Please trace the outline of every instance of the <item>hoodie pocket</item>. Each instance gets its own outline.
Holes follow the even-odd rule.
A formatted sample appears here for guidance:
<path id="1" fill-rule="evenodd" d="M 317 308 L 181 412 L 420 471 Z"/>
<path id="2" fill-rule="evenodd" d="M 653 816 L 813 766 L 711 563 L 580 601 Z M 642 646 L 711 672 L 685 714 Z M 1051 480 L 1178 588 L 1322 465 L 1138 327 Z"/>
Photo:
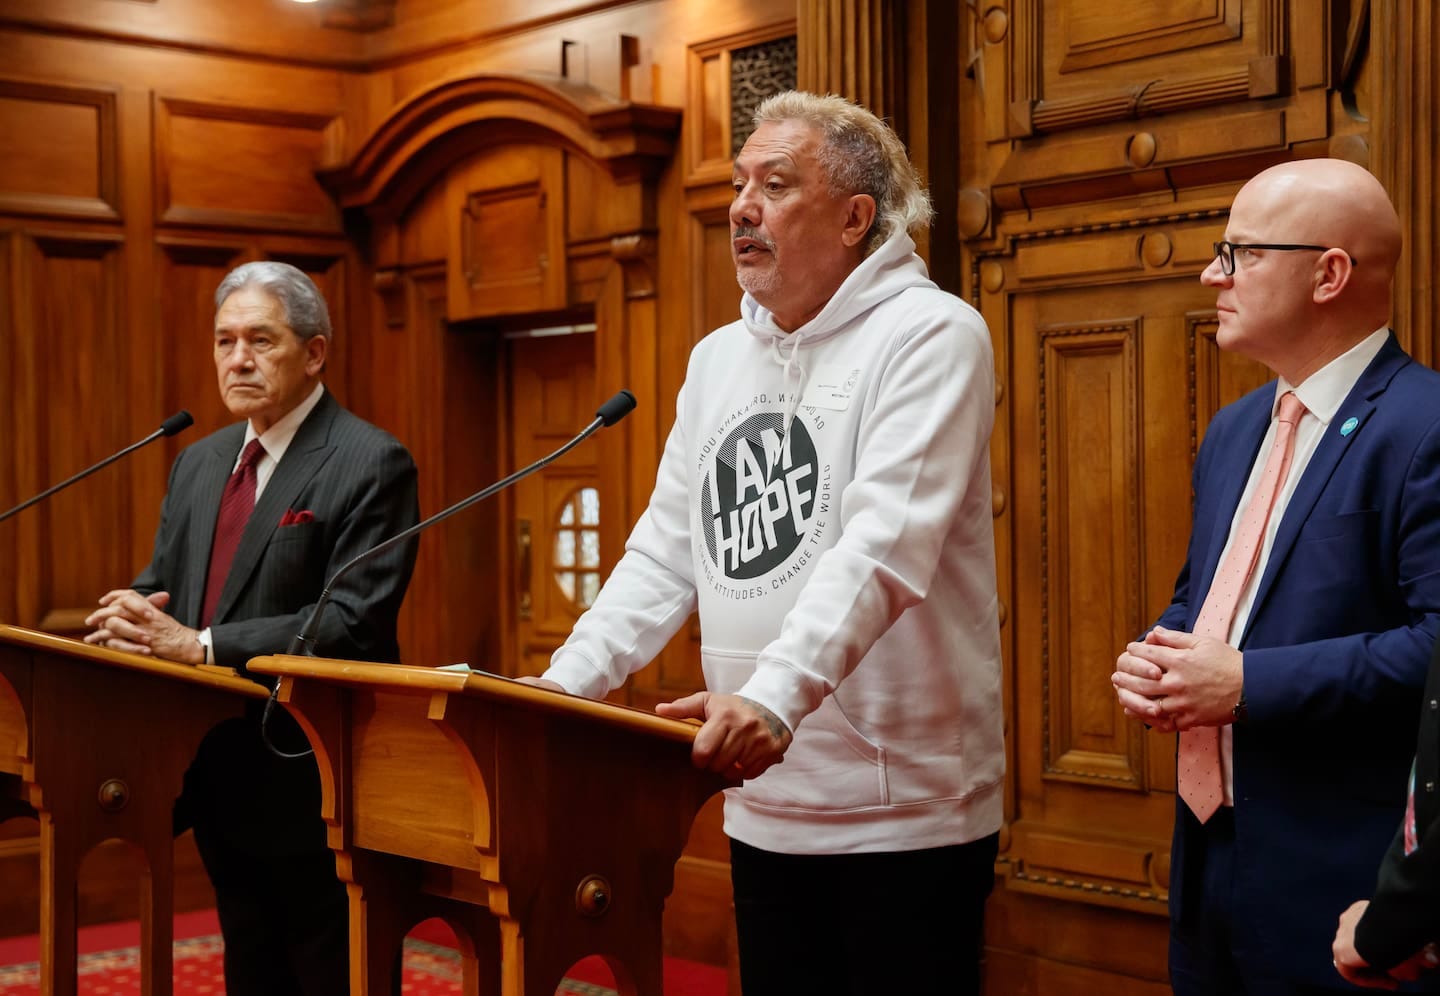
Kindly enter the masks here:
<path id="1" fill-rule="evenodd" d="M 781 763 L 771 767 L 761 777 L 744 782 L 740 795 L 747 804 L 773 809 L 841 812 L 889 805 L 884 749 L 867 740 L 850 722 L 834 696 L 827 696 L 817 710 L 802 720 Z M 722 694 L 734 694 L 755 671 L 755 654 L 702 648 L 702 662 L 708 690 Z"/>

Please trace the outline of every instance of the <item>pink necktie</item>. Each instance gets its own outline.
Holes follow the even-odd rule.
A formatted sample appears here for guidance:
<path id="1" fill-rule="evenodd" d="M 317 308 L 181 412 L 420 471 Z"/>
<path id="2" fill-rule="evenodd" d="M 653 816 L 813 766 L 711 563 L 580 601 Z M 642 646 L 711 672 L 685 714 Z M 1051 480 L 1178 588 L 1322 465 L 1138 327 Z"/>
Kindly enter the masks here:
<path id="1" fill-rule="evenodd" d="M 208 627 L 212 619 L 242 535 L 255 504 L 257 487 L 257 474 L 256 465 L 265 452 L 258 438 L 251 440 L 242 453 L 239 464 L 226 483 L 219 508 L 209 564 L 201 618 L 201 628 Z"/>
<path id="2" fill-rule="evenodd" d="M 1287 392 L 1280 398 L 1275 438 L 1257 487 L 1236 528 L 1233 542 L 1214 578 L 1193 630 L 1194 634 L 1227 641 L 1237 607 L 1246 589 L 1259 555 L 1276 495 L 1286 478 L 1293 455 L 1295 429 L 1306 408 L 1293 392 Z M 1178 764 L 1178 792 L 1201 823 L 1206 822 L 1223 802 L 1223 786 L 1218 727 L 1198 727 L 1180 733 Z"/>

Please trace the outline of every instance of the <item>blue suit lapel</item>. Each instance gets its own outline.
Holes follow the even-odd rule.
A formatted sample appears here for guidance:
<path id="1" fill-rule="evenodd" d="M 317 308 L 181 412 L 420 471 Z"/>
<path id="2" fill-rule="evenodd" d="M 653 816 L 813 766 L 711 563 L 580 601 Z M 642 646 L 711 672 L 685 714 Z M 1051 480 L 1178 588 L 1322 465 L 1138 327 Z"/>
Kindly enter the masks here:
<path id="1" fill-rule="evenodd" d="M 315 408 L 301 425 L 259 498 L 239 543 L 212 621 L 223 622 L 250 580 L 285 511 L 290 508 L 302 489 L 329 457 L 333 449 L 328 440 L 337 404 L 328 390 Z"/>
<path id="2" fill-rule="evenodd" d="M 1360 437 L 1396 372 L 1412 360 L 1403 352 L 1393 334 L 1363 373 L 1330 422 L 1287 505 L 1276 535 L 1241 641 L 1242 646 L 1313 508 L 1328 484 L 1346 452 Z M 1352 418 L 1355 422 L 1348 434 L 1340 431 Z"/>
<path id="3" fill-rule="evenodd" d="M 1203 588 L 1198 589 L 1199 597 L 1191 601 L 1190 626 L 1194 625 L 1219 565 L 1220 558 L 1229 537 L 1232 523 L 1253 465 L 1268 429 L 1274 405 L 1274 382 L 1237 404 L 1250 404 L 1253 410 L 1239 414 L 1240 427 L 1235 432 L 1236 439 L 1246 444 L 1234 447 L 1227 462 L 1216 469 L 1219 476 L 1216 518 L 1211 522 L 1205 557 L 1198 579 L 1203 583 Z"/>

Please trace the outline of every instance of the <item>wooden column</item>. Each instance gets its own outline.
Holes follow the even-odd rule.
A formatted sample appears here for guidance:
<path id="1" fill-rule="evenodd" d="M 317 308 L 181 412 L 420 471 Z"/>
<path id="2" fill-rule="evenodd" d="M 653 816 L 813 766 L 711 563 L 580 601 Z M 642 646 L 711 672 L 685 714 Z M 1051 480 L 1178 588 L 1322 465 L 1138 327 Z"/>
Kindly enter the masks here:
<path id="1" fill-rule="evenodd" d="M 917 234 L 918 252 L 927 259 L 933 277 L 944 289 L 960 293 L 959 240 L 956 224 L 959 161 L 957 104 L 960 56 L 953 49 L 961 30 L 958 6 L 948 0 L 799 0 L 797 7 L 798 89 L 819 93 L 833 93 L 858 102 L 893 126 L 930 191 L 937 217 L 930 231 Z"/>
<path id="2" fill-rule="evenodd" d="M 905 79 L 898 66 L 906 41 L 904 4 L 895 0 L 798 0 L 797 9 L 798 87 L 817 93 L 832 93 L 852 99 L 902 128 L 906 119 Z"/>
<path id="3" fill-rule="evenodd" d="M 1436 239 L 1440 232 L 1440 200 L 1437 196 L 1435 164 L 1440 154 L 1440 125 L 1435 114 L 1435 101 L 1440 89 L 1440 61 L 1435 54 L 1440 43 L 1440 22 L 1431 0 L 1380 0 L 1372 6 L 1372 52 L 1380 56 L 1374 124 L 1373 169 L 1390 193 L 1402 221 L 1404 246 L 1395 281 L 1393 319 L 1397 333 L 1415 358 L 1433 367 L 1440 353 L 1436 338 L 1440 333 L 1440 300 L 1435 283 Z"/>

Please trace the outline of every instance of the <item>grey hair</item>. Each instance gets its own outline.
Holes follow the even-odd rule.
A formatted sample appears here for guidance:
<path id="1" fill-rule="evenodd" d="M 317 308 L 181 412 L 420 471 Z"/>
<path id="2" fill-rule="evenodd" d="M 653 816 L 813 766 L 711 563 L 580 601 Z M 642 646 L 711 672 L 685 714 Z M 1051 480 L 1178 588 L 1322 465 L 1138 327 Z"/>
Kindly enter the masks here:
<path id="1" fill-rule="evenodd" d="M 273 295 L 282 307 L 286 323 L 303 342 L 318 335 L 333 342 L 333 332 L 325 299 L 309 276 L 291 264 L 267 260 L 242 264 L 228 273 L 214 292 L 217 312 L 231 294 L 248 287 L 256 287 Z"/>
<path id="2" fill-rule="evenodd" d="M 791 90 L 774 95 L 760 104 L 753 116 L 754 123 L 798 121 L 817 129 L 825 137 L 818 156 L 832 193 L 840 197 L 862 192 L 874 198 L 878 212 L 864 246 L 867 255 L 898 233 L 923 229 L 931 223 L 934 213 L 929 196 L 904 147 L 891 127 L 868 110 L 842 97 Z"/>

